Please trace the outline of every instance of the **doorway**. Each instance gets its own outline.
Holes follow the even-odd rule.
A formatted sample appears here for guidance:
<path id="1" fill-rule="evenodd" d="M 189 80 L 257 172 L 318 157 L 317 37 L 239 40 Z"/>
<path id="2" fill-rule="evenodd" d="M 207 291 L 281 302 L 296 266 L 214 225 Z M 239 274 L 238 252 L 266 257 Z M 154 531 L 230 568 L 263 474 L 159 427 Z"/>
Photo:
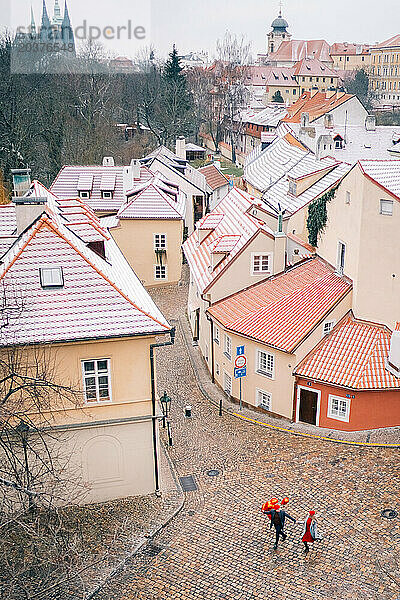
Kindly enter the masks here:
<path id="1" fill-rule="evenodd" d="M 298 403 L 298 416 L 297 420 L 306 423 L 317 425 L 319 420 L 318 416 L 319 408 L 319 393 L 313 390 L 305 388 L 299 388 Z"/>

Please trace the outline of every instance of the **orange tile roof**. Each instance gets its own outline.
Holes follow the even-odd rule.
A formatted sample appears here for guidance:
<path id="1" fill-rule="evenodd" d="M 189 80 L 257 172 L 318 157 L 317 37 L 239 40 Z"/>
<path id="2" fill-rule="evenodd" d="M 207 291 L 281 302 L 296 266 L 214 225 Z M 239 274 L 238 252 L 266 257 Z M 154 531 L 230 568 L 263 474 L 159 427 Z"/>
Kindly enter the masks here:
<path id="1" fill-rule="evenodd" d="M 337 71 L 335 71 L 326 66 L 323 62 L 315 58 L 304 58 L 296 63 L 293 68 L 293 72 L 295 76 L 305 76 L 338 77 Z"/>
<path id="2" fill-rule="evenodd" d="M 332 331 L 327 337 L 323 339 L 299 365 L 295 370 L 295 375 L 349 388 L 362 390 L 400 388 L 400 379 L 392 375 L 385 367 L 390 347 L 391 331 L 384 326 L 355 319 L 352 313 L 349 313 Z"/>
<path id="3" fill-rule="evenodd" d="M 369 50 L 370 46 L 367 44 L 361 44 L 349 43 L 343 42 L 345 43 L 334 43 L 330 48 L 330 52 L 331 56 L 342 55 L 364 55 L 369 54 Z"/>
<path id="4" fill-rule="evenodd" d="M 300 123 L 301 119 L 301 114 L 305 112 L 309 113 L 311 122 L 334 109 L 350 99 L 354 97 L 354 95 L 341 92 L 337 92 L 330 96 L 323 92 L 317 92 L 312 95 L 311 92 L 304 92 L 300 98 L 292 105 L 287 107 L 289 115 L 283 119 L 283 122 L 294 123 Z"/>
<path id="5" fill-rule="evenodd" d="M 207 311 L 226 328 L 240 335 L 244 335 L 286 352 L 293 352 L 302 341 L 312 330 L 352 288 L 351 283 L 345 279 L 336 275 L 331 267 L 317 256 L 297 265 L 283 273 L 263 281 L 214 304 Z"/>
<path id="6" fill-rule="evenodd" d="M 330 55 L 330 45 L 324 40 L 288 40 L 281 43 L 277 51 L 268 56 L 270 61 L 285 61 L 296 62 L 305 58 L 312 56 L 326 62 L 332 62 Z"/>
<path id="7" fill-rule="evenodd" d="M 400 34 L 396 34 L 390 38 L 374 46 L 374 48 L 382 48 L 395 47 L 399 47 L 400 45 Z"/>
<path id="8" fill-rule="evenodd" d="M 205 177 L 208 185 L 210 186 L 213 191 L 223 186 L 228 184 L 228 180 L 214 164 L 210 164 L 205 166 L 198 169 Z"/>

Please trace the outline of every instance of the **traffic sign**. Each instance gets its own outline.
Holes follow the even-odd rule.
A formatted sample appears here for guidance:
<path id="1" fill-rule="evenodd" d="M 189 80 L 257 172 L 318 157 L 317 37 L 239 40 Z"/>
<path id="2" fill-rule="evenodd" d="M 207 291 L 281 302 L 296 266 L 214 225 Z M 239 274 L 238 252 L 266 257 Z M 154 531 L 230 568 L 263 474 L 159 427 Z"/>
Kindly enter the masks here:
<path id="1" fill-rule="evenodd" d="M 247 373 L 247 368 L 246 366 L 242 368 L 235 368 L 234 371 L 234 378 L 236 379 L 245 377 Z"/>
<path id="2" fill-rule="evenodd" d="M 247 363 L 247 359 L 246 356 L 242 355 L 240 355 L 236 357 L 235 362 L 235 367 L 239 369 L 243 368 L 245 367 Z"/>
<path id="3" fill-rule="evenodd" d="M 241 346 L 237 346 L 236 350 L 236 354 L 237 356 L 244 355 L 245 351 L 245 346 L 243 345 Z"/>

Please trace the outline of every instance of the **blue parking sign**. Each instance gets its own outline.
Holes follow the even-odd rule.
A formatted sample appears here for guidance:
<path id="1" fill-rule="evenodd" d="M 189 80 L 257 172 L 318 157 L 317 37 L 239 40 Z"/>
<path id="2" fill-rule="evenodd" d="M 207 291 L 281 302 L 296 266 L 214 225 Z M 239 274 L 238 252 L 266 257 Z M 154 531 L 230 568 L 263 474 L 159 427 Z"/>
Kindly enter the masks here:
<path id="1" fill-rule="evenodd" d="M 238 346 L 236 349 L 236 354 L 237 356 L 244 355 L 245 351 L 245 347 L 243 344 L 242 346 Z"/>
<path id="2" fill-rule="evenodd" d="M 239 378 L 246 377 L 247 372 L 246 371 L 247 367 L 242 367 L 244 368 L 235 368 L 234 371 L 234 377 L 235 379 Z"/>

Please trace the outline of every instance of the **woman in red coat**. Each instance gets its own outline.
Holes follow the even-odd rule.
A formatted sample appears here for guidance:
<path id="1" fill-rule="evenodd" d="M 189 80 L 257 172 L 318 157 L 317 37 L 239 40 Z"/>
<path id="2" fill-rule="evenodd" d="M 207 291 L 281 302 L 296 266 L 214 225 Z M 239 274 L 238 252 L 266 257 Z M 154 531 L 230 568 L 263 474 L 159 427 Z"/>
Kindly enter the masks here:
<path id="1" fill-rule="evenodd" d="M 313 543 L 315 539 L 316 539 L 318 535 L 317 530 L 317 524 L 315 516 L 315 511 L 309 511 L 309 516 L 306 521 L 304 527 L 302 541 L 305 546 L 305 552 L 308 553 L 310 549 L 309 548 L 308 543 Z"/>

